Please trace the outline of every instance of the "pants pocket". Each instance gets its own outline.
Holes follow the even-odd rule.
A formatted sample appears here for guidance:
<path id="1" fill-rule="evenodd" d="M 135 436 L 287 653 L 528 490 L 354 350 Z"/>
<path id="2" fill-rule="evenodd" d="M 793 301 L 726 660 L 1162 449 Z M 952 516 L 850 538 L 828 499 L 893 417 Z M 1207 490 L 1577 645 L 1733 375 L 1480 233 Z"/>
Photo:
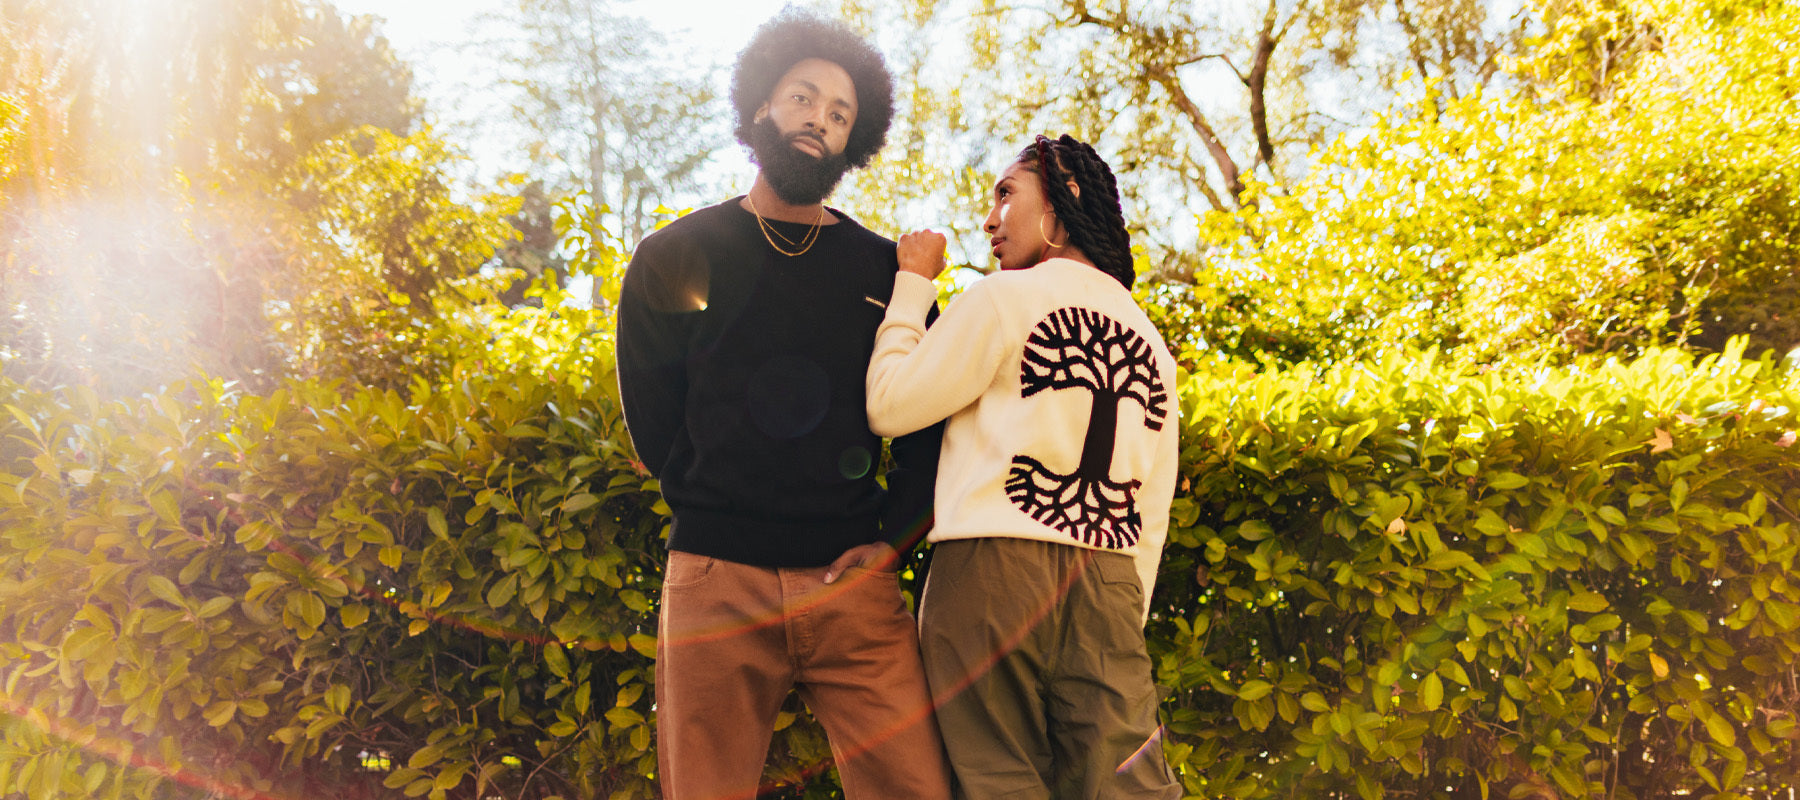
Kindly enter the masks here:
<path id="1" fill-rule="evenodd" d="M 702 584 L 711 574 L 717 561 L 715 558 L 677 551 L 671 551 L 665 564 L 663 586 L 664 590 L 688 588 Z"/>

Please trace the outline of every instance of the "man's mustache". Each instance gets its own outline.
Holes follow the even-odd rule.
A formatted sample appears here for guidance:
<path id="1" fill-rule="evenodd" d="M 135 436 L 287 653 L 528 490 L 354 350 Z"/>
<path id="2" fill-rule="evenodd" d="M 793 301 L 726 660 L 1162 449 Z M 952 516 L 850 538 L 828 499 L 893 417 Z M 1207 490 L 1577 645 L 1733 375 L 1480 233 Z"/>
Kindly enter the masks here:
<path id="1" fill-rule="evenodd" d="M 814 141 L 818 146 L 819 152 L 827 156 L 831 153 L 822 136 L 805 131 L 798 131 L 788 134 L 784 137 L 787 144 L 791 145 L 799 139 L 804 138 Z"/>

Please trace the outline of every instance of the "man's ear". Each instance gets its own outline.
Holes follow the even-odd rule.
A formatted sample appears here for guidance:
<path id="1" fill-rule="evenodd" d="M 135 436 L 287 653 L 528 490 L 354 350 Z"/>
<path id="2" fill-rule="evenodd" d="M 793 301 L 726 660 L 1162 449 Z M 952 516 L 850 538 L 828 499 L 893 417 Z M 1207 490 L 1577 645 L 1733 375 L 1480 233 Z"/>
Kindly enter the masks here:
<path id="1" fill-rule="evenodd" d="M 752 120 L 753 123 L 759 123 L 767 118 L 769 110 L 769 104 L 765 102 L 755 113 Z"/>
<path id="2" fill-rule="evenodd" d="M 1072 180 L 1065 183 L 1074 198 L 1079 199 L 1080 191 L 1078 184 Z"/>

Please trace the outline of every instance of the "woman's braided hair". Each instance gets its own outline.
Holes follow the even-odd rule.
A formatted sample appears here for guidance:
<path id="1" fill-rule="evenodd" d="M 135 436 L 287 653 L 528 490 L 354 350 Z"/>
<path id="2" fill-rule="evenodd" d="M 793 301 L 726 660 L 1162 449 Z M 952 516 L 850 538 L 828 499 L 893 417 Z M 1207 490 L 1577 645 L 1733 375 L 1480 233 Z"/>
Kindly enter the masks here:
<path id="1" fill-rule="evenodd" d="M 1135 280 L 1135 270 L 1130 248 L 1130 236 L 1123 219 L 1119 194 L 1113 173 L 1091 146 L 1066 134 L 1054 140 L 1041 135 L 1019 154 L 1017 161 L 1032 168 L 1039 175 L 1052 210 L 1063 226 L 1074 246 L 1089 258 L 1099 270 L 1119 281 L 1126 289 L 1131 288 Z M 1078 198 L 1066 185 L 1072 179 L 1081 191 Z"/>

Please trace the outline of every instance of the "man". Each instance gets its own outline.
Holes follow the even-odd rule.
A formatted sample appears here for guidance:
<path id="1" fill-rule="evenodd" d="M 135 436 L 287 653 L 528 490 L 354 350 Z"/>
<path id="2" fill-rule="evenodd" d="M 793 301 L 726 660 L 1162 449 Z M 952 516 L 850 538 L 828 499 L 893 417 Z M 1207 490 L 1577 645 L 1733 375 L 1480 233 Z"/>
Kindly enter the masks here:
<path id="1" fill-rule="evenodd" d="M 892 81 L 880 55 L 842 25 L 789 10 L 762 26 L 739 57 L 732 90 L 740 138 L 760 169 L 749 194 L 690 214 L 642 241 L 623 281 L 618 324 L 618 368 L 627 424 L 641 459 L 658 478 L 672 514 L 659 629 L 656 701 L 662 789 L 670 800 L 712 800 L 755 795 L 780 705 L 794 687 L 827 731 L 848 798 L 947 798 L 948 771 L 918 653 L 916 629 L 891 569 L 926 530 L 941 428 L 895 441 L 885 494 L 874 479 L 882 442 L 867 427 L 863 377 L 897 268 L 894 244 L 821 203 L 848 169 L 865 165 L 882 146 L 892 114 Z"/>

